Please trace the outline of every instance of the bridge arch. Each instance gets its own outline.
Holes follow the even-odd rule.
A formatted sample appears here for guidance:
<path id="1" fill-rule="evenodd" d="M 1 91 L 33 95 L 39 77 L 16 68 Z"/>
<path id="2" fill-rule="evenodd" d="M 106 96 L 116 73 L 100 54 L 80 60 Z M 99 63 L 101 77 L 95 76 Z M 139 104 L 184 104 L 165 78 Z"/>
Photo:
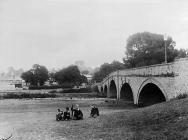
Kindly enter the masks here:
<path id="1" fill-rule="evenodd" d="M 107 85 L 105 85 L 104 88 L 104 92 L 103 92 L 105 97 L 107 97 Z"/>
<path id="2" fill-rule="evenodd" d="M 109 93 L 109 97 L 112 98 L 117 98 L 117 90 L 116 85 L 114 80 L 113 79 L 110 83 L 110 87 L 109 90 L 110 88 Z"/>
<path id="3" fill-rule="evenodd" d="M 144 106 L 150 105 L 162 102 L 167 100 L 167 98 L 165 90 L 164 90 L 162 85 L 156 80 L 151 78 L 150 78 L 146 80 L 145 80 L 140 87 L 138 93 L 138 102 L 136 103 L 140 104 L 140 103 Z"/>
<path id="4" fill-rule="evenodd" d="M 103 95 L 103 87 L 101 85 L 101 92 Z"/>
<path id="5" fill-rule="evenodd" d="M 130 85 L 131 84 L 125 83 L 124 83 L 121 88 L 120 93 L 120 99 L 123 99 L 134 102 L 134 99 L 132 89 Z"/>

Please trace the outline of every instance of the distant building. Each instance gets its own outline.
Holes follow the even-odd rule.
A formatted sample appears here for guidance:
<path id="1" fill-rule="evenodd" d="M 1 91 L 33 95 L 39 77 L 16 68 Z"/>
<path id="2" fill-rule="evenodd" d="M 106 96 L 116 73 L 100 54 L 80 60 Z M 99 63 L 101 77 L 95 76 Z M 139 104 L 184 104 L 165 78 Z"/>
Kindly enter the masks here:
<path id="1" fill-rule="evenodd" d="M 84 75 L 87 79 L 88 83 L 91 84 L 92 79 L 92 75 L 86 74 L 88 75 Z"/>
<path id="2" fill-rule="evenodd" d="M 1 77 L 0 80 L 0 90 L 14 90 L 16 88 L 21 88 L 22 86 L 23 80 L 20 78 L 22 77 L 16 76 L 13 74 L 11 74 L 11 76 L 4 78 Z"/>

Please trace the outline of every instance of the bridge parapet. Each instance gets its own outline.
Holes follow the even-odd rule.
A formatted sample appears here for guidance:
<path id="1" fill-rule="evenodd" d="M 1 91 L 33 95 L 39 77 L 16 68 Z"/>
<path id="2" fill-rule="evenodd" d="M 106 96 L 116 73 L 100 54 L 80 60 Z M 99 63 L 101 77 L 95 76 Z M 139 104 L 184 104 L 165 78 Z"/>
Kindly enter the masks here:
<path id="1" fill-rule="evenodd" d="M 174 70 L 174 63 L 169 63 L 165 64 L 159 64 L 155 65 L 147 66 L 136 68 L 124 70 L 120 70 L 119 73 L 119 75 L 130 76 L 142 77 L 155 76 L 165 77 L 166 76 L 173 76 L 175 75 Z"/>
<path id="2" fill-rule="evenodd" d="M 117 75 L 121 76 L 125 76 L 132 77 L 130 76 L 143 77 L 147 77 L 151 76 L 156 77 L 173 77 L 178 76 L 181 72 L 185 73 L 188 68 L 188 58 L 181 58 L 183 59 L 178 59 L 171 63 L 166 63 L 153 65 L 140 67 L 136 68 L 127 69 L 116 71 L 111 73 L 103 79 L 103 82 L 107 81 L 109 77 L 115 76 Z"/>

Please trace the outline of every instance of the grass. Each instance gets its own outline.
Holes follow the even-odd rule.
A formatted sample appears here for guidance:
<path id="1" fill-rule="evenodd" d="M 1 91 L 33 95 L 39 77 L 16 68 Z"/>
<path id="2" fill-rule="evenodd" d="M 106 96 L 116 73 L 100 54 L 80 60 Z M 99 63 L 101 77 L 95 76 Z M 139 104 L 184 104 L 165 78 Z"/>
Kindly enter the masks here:
<path id="1" fill-rule="evenodd" d="M 131 102 L 124 101 L 120 101 L 108 100 L 109 101 L 101 100 L 62 100 L 58 99 L 48 100 L 26 100 L 17 102 L 17 100 L 12 100 L 8 101 L 4 100 L 0 103 L 0 109 L 1 115 L 0 119 L 0 123 L 6 123 L 7 132 L 9 127 L 13 127 L 14 131 L 13 136 L 15 140 L 24 139 L 29 139 L 33 140 L 36 139 L 40 140 L 45 139 L 53 140 L 54 139 L 85 140 L 93 139 L 100 140 L 114 140 L 112 139 L 123 140 L 188 140 L 188 98 L 185 99 L 175 100 L 154 105 L 142 108 L 138 108 L 134 106 Z M 56 122 L 55 119 L 56 108 L 65 108 L 66 106 L 70 106 L 73 104 L 79 104 L 81 109 L 84 114 L 84 120 L 78 121 L 64 121 Z M 90 109 L 89 105 L 96 104 L 99 108 L 100 116 L 96 118 L 89 118 Z M 0 132 L 1 130 L 1 124 L 0 126 Z"/>
<path id="2" fill-rule="evenodd" d="M 91 93 L 92 92 L 91 88 L 81 88 L 79 89 L 65 89 L 60 92 L 62 93 Z"/>
<path id="3" fill-rule="evenodd" d="M 78 123 L 74 123 L 69 126 L 71 130 L 66 133 L 70 134 L 68 138 L 71 139 L 119 139 L 142 140 L 187 140 L 188 138 L 188 100 L 180 100 L 174 101 L 159 104 L 144 108 L 128 110 L 101 115 L 100 117 L 96 119 L 91 122 L 86 120 L 85 122 Z M 82 135 L 71 134 L 75 131 Z"/>
<path id="4" fill-rule="evenodd" d="M 104 97 L 96 93 L 58 93 L 60 94 L 56 94 L 60 97 L 67 97 L 71 99 L 78 98 L 76 99 L 80 99 L 95 98 L 100 98 Z"/>
<path id="5" fill-rule="evenodd" d="M 102 98 L 106 97 L 102 95 L 101 94 L 96 92 L 92 92 L 91 88 L 82 88 L 78 89 L 62 89 L 54 90 L 50 90 L 49 93 L 52 93 L 58 95 L 58 97 L 62 97 L 77 98 L 81 98 L 79 99 L 84 98 Z"/>
<path id="6" fill-rule="evenodd" d="M 108 115 L 110 116 L 105 116 L 105 117 L 102 121 L 101 131 L 105 132 L 106 128 L 107 129 L 109 130 L 105 133 L 108 140 L 109 135 L 108 133 L 112 134 L 115 138 L 121 137 L 119 138 L 123 138 L 125 134 L 124 130 L 126 130 L 129 136 L 127 137 L 128 139 L 145 140 L 152 140 L 150 139 L 157 140 L 167 140 L 165 139 L 174 140 L 184 140 L 188 139 L 188 100 L 178 100 L 180 101 L 175 101 L 164 103 L 159 104 L 144 108 L 138 109 L 128 112 L 127 111 L 113 114 Z"/>
<path id="7" fill-rule="evenodd" d="M 91 88 L 82 88 L 76 89 L 70 88 L 68 89 L 54 90 L 48 91 L 51 93 L 91 93 L 92 92 Z"/>

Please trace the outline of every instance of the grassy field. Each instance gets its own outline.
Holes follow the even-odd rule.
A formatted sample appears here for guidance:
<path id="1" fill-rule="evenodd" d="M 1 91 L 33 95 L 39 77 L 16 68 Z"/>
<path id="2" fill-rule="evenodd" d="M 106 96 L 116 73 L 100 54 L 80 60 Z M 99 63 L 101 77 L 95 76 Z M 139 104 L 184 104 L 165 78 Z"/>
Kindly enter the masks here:
<path id="1" fill-rule="evenodd" d="M 112 100 L 105 101 L 105 99 L 76 100 L 77 99 L 69 100 L 62 98 L 55 98 L 51 99 L 49 98 L 47 99 L 33 99 L 28 100 L 24 99 L 18 100 L 19 99 L 0 100 L 0 137 L 6 137 L 12 134 L 11 140 L 62 140 L 66 139 L 75 140 L 79 139 L 83 140 L 96 139 L 98 140 L 103 139 L 110 140 L 108 139 L 141 140 L 188 140 L 188 99 L 176 100 L 151 106 L 143 108 L 138 108 L 128 102 L 122 101 L 116 102 Z M 57 108 L 63 109 L 67 106 L 71 106 L 73 104 L 79 104 L 84 114 L 84 120 L 76 121 L 73 120 L 69 121 L 65 121 L 55 122 L 55 116 Z M 97 118 L 89 118 L 90 109 L 89 105 L 96 104 L 99 108 L 100 112 L 100 116 Z"/>

